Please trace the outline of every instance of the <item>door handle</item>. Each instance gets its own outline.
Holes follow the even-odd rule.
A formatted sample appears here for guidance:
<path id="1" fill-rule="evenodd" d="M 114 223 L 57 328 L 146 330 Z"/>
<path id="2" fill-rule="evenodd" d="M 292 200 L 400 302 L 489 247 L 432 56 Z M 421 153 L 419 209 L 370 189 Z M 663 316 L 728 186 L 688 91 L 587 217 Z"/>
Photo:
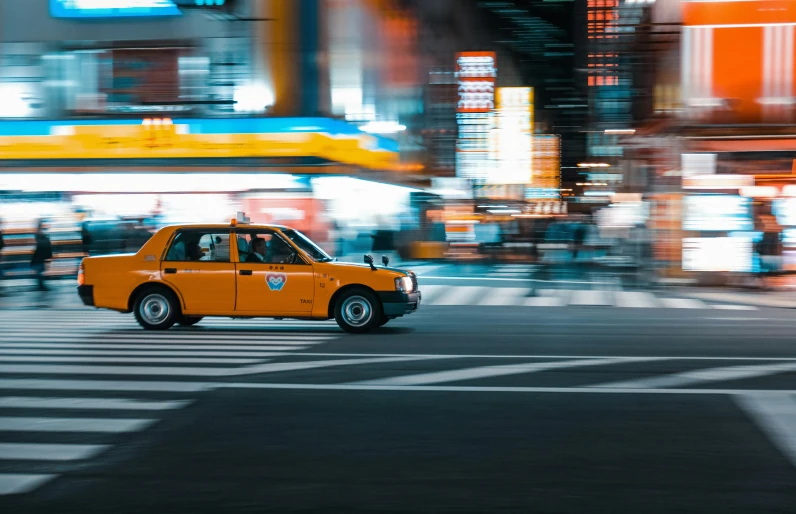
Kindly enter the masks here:
<path id="1" fill-rule="evenodd" d="M 239 273 L 241 275 L 252 275 L 252 270 L 240 270 Z"/>
<path id="2" fill-rule="evenodd" d="M 175 274 L 177 273 L 177 269 L 175 268 L 165 268 L 164 271 L 165 274 Z"/>

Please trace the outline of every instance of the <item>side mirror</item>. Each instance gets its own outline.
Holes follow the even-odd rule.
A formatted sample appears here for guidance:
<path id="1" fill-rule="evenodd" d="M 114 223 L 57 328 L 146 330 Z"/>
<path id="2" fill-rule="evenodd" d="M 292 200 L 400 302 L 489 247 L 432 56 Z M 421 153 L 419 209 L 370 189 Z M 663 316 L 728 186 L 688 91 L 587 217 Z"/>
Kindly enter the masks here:
<path id="1" fill-rule="evenodd" d="M 376 270 L 376 269 L 374 265 L 374 261 L 372 256 L 368 254 L 367 254 L 365 255 L 364 256 L 364 262 L 370 266 L 372 270 Z"/>
<path id="2" fill-rule="evenodd" d="M 387 267 L 389 264 L 389 258 L 386 256 L 382 256 L 382 263 L 384 267 Z"/>

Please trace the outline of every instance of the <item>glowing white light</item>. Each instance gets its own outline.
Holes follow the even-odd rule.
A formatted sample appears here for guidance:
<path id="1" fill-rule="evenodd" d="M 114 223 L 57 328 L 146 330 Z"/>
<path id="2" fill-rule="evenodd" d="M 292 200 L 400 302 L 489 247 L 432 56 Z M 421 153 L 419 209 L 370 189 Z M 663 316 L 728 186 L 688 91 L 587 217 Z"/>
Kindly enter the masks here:
<path id="1" fill-rule="evenodd" d="M 268 107 L 272 106 L 274 102 L 274 94 L 269 88 L 261 84 L 248 84 L 236 88 L 233 99 L 235 103 L 233 108 L 237 112 L 246 112 L 250 113 L 266 111 Z"/>
<path id="2" fill-rule="evenodd" d="M 364 132 L 375 134 L 391 134 L 400 132 L 406 130 L 406 126 L 393 121 L 372 121 L 360 127 L 360 129 Z"/>

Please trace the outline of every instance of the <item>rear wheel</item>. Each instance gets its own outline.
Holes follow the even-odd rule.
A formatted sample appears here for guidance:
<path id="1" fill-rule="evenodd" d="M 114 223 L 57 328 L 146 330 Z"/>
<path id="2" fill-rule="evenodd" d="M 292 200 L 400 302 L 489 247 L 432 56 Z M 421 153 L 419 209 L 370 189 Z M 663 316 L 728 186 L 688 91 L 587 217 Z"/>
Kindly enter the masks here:
<path id="1" fill-rule="evenodd" d="M 335 308 L 335 318 L 339 326 L 345 331 L 351 333 L 366 333 L 379 326 L 382 318 L 381 306 L 378 300 L 373 293 L 364 289 L 354 289 L 343 294 L 337 301 Z"/>
<path id="2" fill-rule="evenodd" d="M 136 300 L 134 308 L 134 314 L 137 321 L 144 329 L 151 330 L 165 330 L 171 327 L 179 317 L 179 305 L 176 298 L 173 293 L 164 288 L 159 287 L 145 290 L 141 292 Z"/>
<path id="3" fill-rule="evenodd" d="M 176 321 L 179 325 L 187 327 L 188 326 L 192 326 L 196 324 L 204 318 L 201 316 L 182 316 Z"/>

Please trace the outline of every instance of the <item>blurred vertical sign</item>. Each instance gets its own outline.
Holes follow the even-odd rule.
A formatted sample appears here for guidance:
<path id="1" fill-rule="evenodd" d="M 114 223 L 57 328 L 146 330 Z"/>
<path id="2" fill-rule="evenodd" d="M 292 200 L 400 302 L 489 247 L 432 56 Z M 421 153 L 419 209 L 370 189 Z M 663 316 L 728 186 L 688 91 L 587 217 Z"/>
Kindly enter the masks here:
<path id="1" fill-rule="evenodd" d="M 456 76 L 458 88 L 457 121 L 459 127 L 456 158 L 457 177 L 483 180 L 487 177 L 490 168 L 489 149 L 489 137 L 493 122 L 493 112 L 495 107 L 496 57 L 495 52 L 465 52 L 456 54 Z"/>

